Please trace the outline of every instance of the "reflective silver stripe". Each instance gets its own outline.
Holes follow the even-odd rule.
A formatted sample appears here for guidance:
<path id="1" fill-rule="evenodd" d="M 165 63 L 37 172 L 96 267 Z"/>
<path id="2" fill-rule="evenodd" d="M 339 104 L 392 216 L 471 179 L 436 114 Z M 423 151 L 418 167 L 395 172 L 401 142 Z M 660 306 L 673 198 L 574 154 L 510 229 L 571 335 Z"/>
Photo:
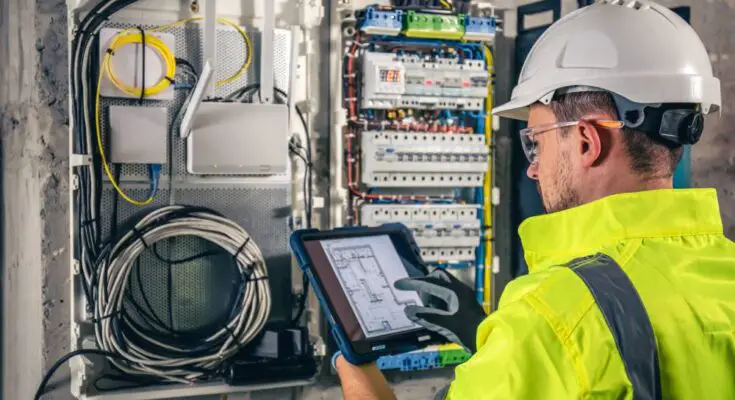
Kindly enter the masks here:
<path id="1" fill-rule="evenodd" d="M 618 264 L 610 256 L 600 253 L 596 255 L 574 260 L 568 266 L 579 276 L 589 289 L 605 319 L 614 339 L 633 389 L 633 400 L 658 400 L 662 398 L 658 357 L 655 336 L 651 323 L 641 299 L 629 278 Z"/>

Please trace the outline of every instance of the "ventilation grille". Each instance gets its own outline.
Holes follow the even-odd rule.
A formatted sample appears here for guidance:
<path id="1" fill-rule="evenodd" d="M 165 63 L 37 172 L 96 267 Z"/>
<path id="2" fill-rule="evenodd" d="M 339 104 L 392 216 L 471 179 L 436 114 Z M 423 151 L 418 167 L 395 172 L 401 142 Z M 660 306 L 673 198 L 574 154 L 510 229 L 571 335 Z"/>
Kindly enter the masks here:
<path id="1" fill-rule="evenodd" d="M 633 9 L 637 10 L 650 8 L 650 6 L 643 1 L 635 0 L 602 0 L 599 4 L 605 4 L 622 6 Z"/>

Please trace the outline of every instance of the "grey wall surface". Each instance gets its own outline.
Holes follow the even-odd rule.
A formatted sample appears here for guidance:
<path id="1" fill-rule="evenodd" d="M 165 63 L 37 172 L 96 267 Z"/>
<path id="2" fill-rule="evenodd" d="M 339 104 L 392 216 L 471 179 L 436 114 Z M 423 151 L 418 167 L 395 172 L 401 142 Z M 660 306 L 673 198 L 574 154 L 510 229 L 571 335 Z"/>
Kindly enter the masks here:
<path id="1" fill-rule="evenodd" d="M 66 13 L 64 0 L 3 0 L 0 4 L 0 123 L 2 167 L 2 239 L 3 399 L 26 399 L 31 397 L 45 369 L 68 350 L 69 332 L 68 295 L 69 291 L 68 238 L 68 117 L 67 88 Z M 693 180 L 696 186 L 718 187 L 726 232 L 735 239 L 735 137 L 730 127 L 735 124 L 735 36 L 735 0 L 661 1 L 667 5 L 692 5 L 692 25 L 700 34 L 710 53 L 716 73 L 722 81 L 724 106 L 721 119 L 710 118 L 703 141 L 694 149 Z M 416 376 L 395 378 L 394 386 L 400 399 L 429 399 L 435 391 L 447 382 L 446 374 L 430 373 Z M 252 399 L 281 398 L 328 399 L 340 398 L 339 388 L 331 382 L 299 391 L 281 391 L 253 394 Z M 62 370 L 52 382 L 57 388 L 48 399 L 69 399 L 68 372 Z M 573 2 L 565 1 L 565 11 L 573 10 Z M 488 384 L 491 384 L 492 371 L 488 371 Z"/>
<path id="2" fill-rule="evenodd" d="M 69 290 L 68 237 L 67 163 L 68 145 L 66 18 L 64 0 L 3 0 L 0 5 L 0 129 L 2 136 L 2 193 L 3 236 L 2 273 L 3 317 L 3 399 L 30 399 L 44 369 L 68 351 L 69 331 L 68 294 Z M 60 399 L 69 397 L 67 392 L 55 397 Z M 58 378 L 68 378 L 68 373 L 62 372 Z"/>

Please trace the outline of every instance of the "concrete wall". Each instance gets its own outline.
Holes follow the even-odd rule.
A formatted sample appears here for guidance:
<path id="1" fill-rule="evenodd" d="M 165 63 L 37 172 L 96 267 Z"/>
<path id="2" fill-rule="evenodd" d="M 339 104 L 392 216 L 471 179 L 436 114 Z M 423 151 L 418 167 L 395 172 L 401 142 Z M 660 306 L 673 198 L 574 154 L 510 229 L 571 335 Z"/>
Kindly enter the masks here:
<path id="1" fill-rule="evenodd" d="M 68 351 L 69 336 L 67 295 L 69 288 L 67 241 L 68 234 L 67 179 L 68 140 L 66 27 L 64 0 L 3 0 L 0 5 L 0 131 L 2 135 L 3 249 L 2 273 L 3 313 L 3 399 L 26 399 L 32 397 L 44 369 Z"/>
<path id="2" fill-rule="evenodd" d="M 3 238 L 2 243 L 3 399 L 25 399 L 31 397 L 45 369 L 68 350 L 69 338 L 67 297 L 69 290 L 67 178 L 68 130 L 66 27 L 64 0 L 3 0 L 0 4 L 0 120 L 2 167 L 2 196 Z M 735 4 L 734 0 L 678 1 L 662 1 L 668 5 L 689 5 L 693 7 L 692 24 L 702 37 L 711 55 L 715 71 L 722 81 L 724 102 L 722 118 L 709 120 L 704 140 L 694 150 L 693 178 L 696 186 L 718 187 L 727 233 L 735 239 L 735 139 L 729 128 L 735 124 L 735 39 Z M 416 377 L 396 378 L 395 388 L 400 398 L 427 398 L 447 381 L 448 377 L 433 373 Z M 256 394 L 252 398 L 276 398 L 293 397 L 313 399 L 331 399 L 339 396 L 338 386 L 327 382 L 303 391 L 284 391 Z M 49 398 L 68 399 L 68 373 L 62 370 L 54 380 L 59 387 Z M 565 11 L 573 9 L 575 1 L 565 1 Z"/>

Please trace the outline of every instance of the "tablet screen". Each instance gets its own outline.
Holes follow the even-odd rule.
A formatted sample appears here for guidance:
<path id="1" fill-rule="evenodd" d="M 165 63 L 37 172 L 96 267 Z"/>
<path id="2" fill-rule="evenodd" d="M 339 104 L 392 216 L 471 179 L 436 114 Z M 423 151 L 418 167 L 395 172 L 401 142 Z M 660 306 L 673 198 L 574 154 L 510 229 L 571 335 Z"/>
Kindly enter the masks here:
<path id="1" fill-rule="evenodd" d="M 423 305 L 418 293 L 411 291 L 401 291 L 394 288 L 394 283 L 398 280 L 409 276 L 409 271 L 414 269 L 405 258 L 400 255 L 390 235 L 369 236 L 315 240 L 306 242 L 305 246 L 327 294 L 330 299 L 337 315 L 351 340 L 368 339 L 405 332 L 422 328 L 405 317 L 404 308 L 409 305 Z"/>

